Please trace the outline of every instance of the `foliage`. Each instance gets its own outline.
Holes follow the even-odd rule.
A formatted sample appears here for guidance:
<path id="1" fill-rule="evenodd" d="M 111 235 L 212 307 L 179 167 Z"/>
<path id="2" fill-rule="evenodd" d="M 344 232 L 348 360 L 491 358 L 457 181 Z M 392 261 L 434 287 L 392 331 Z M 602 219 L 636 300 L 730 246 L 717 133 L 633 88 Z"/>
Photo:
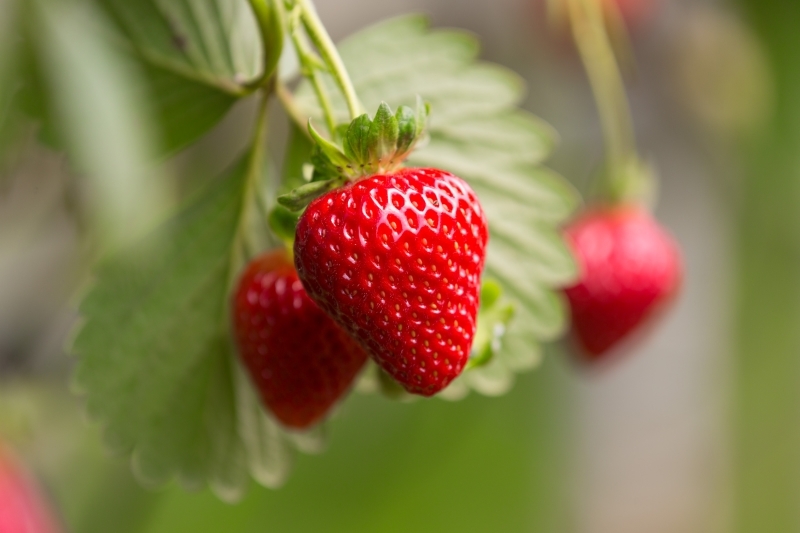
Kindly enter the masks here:
<path id="1" fill-rule="evenodd" d="M 89 413 L 102 424 L 109 448 L 131 456 L 138 479 L 153 486 L 175 478 L 190 489 L 208 484 L 225 501 L 241 497 L 252 477 L 265 486 L 276 487 L 287 477 L 295 450 L 319 451 L 324 427 L 307 434 L 291 434 L 277 425 L 262 408 L 231 351 L 227 320 L 229 287 L 247 255 L 290 234 L 257 235 L 265 226 L 265 202 L 305 182 L 301 171 L 310 158 L 310 144 L 295 128 L 280 185 L 265 176 L 265 103 L 261 105 L 251 149 L 231 169 L 184 206 L 178 214 L 142 238 L 171 203 L 167 170 L 159 159 L 196 141 L 223 118 L 234 103 L 251 95 L 267 98 L 268 79 L 283 44 L 279 19 L 262 0 L 103 0 L 98 3 L 37 0 L 25 5 L 22 29 L 25 59 L 17 69 L 24 86 L 20 107 L 39 122 L 43 139 L 66 152 L 74 169 L 86 179 L 87 189 L 99 191 L 94 202 L 104 250 L 117 250 L 103 258 L 79 308 L 83 321 L 72 346 L 79 362 L 75 381 L 85 395 Z M 475 366 L 448 395 L 461 396 L 468 386 L 493 395 L 507 390 L 514 372 L 534 365 L 539 341 L 555 338 L 564 325 L 563 307 L 553 290 L 571 278 L 575 269 L 556 228 L 578 202 L 570 186 L 539 164 L 555 143 L 550 127 L 516 108 L 524 90 L 519 78 L 504 68 L 476 61 L 478 50 L 476 39 L 458 31 L 430 31 L 424 18 L 404 17 L 370 28 L 348 39 L 340 49 L 361 100 L 373 110 L 384 100 L 394 107 L 416 105 L 418 94 L 431 106 L 430 143 L 413 154 L 412 164 L 438 166 L 469 180 L 488 214 L 492 233 L 486 275 L 498 281 L 483 311 Z M 310 86 L 302 82 L 296 93 L 297 108 L 317 117 Z M 334 95 L 334 109 L 347 110 L 343 100 Z M 323 74 L 321 83 L 333 90 L 333 80 Z M 277 226 L 292 226 L 290 217 Z"/>

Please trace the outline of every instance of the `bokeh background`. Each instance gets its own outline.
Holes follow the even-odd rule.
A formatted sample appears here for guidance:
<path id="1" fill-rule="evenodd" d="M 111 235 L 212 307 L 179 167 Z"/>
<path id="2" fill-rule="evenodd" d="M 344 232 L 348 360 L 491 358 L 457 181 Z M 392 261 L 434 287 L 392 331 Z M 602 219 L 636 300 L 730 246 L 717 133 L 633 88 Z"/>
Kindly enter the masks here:
<path id="1" fill-rule="evenodd" d="M 574 364 L 565 346 L 551 345 L 539 369 L 522 376 L 509 394 L 499 398 L 470 397 L 460 403 L 437 400 L 403 403 L 355 394 L 335 415 L 325 454 L 298 457 L 292 476 L 280 491 L 254 487 L 238 505 L 223 504 L 208 492 L 188 493 L 174 485 L 154 492 L 138 487 L 125 462 L 108 456 L 68 386 L 72 360 L 63 350 L 76 319 L 74 307 L 95 254 L 96 219 L 83 208 L 96 189 L 77 183 L 62 155 L 38 141 L 33 127 L 0 164 L 0 433 L 36 475 L 68 532 L 444 532 L 629 533 L 800 532 L 800 111 L 800 4 L 793 0 L 627 0 L 642 7 L 629 21 L 631 53 L 624 65 L 639 147 L 660 173 L 657 215 L 683 246 L 687 273 L 682 296 L 656 328 L 612 364 L 592 373 Z M 549 164 L 584 191 L 602 163 L 603 145 L 596 110 L 580 61 L 565 35 L 550 30 L 539 0 L 316 0 L 321 17 L 337 40 L 384 17 L 411 12 L 428 13 L 434 25 L 467 28 L 483 40 L 483 57 L 515 69 L 529 84 L 525 107 L 555 126 L 562 140 Z M 253 102 L 243 102 L 199 144 L 169 160 L 167 170 L 179 177 L 176 193 L 196 187 L 230 163 L 246 140 Z M 0 0 L 0 62 L 3 58 L 2 5 Z"/>

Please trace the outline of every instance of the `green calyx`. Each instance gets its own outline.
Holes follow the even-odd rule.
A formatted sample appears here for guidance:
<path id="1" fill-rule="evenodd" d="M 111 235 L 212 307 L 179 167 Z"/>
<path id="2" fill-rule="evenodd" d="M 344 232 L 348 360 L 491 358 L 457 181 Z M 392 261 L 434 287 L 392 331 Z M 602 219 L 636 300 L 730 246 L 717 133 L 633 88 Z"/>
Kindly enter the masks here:
<path id="1" fill-rule="evenodd" d="M 502 341 L 508 326 L 515 313 L 514 305 L 502 297 L 502 289 L 498 283 L 492 280 L 484 280 L 481 287 L 480 300 L 480 307 L 477 319 L 477 327 L 469 360 L 465 368 L 467 370 L 483 366 L 489 363 L 500 350 Z"/>
<path id="2" fill-rule="evenodd" d="M 319 173 L 327 179 L 339 177 L 352 181 L 364 176 L 390 172 L 399 168 L 415 146 L 425 135 L 425 130 L 429 109 L 418 96 L 415 110 L 401 105 L 394 114 L 389 106 L 383 101 L 372 119 L 366 114 L 359 115 L 348 126 L 340 128 L 341 146 L 322 137 L 309 121 L 309 132 L 316 143 L 315 153 L 311 160 L 315 167 L 315 180 Z"/>
<path id="3" fill-rule="evenodd" d="M 360 115 L 349 124 L 338 127 L 337 136 L 341 140 L 341 144 L 327 139 L 317 132 L 309 119 L 308 130 L 315 143 L 311 156 L 314 171 L 310 182 L 277 199 L 280 204 L 293 211 L 301 210 L 312 200 L 350 181 L 356 181 L 360 178 L 376 174 L 393 172 L 399 168 L 417 144 L 426 137 L 426 125 L 430 107 L 417 97 L 416 109 L 401 105 L 394 114 L 388 104 L 382 102 L 372 119 L 366 114 Z"/>
<path id="4" fill-rule="evenodd" d="M 600 200 L 614 205 L 619 204 L 635 203 L 650 207 L 654 197 L 657 180 L 655 171 L 651 165 L 637 156 L 633 155 L 624 160 L 621 164 L 607 166 L 605 174 L 599 181 L 599 190 L 596 190 L 594 196 Z"/>

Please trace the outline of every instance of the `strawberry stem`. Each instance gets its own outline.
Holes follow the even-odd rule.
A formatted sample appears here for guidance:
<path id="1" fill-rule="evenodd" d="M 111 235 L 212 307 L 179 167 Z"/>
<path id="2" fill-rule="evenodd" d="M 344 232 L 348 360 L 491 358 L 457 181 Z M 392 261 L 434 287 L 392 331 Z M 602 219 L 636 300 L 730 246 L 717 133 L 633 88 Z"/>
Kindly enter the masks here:
<path id="1" fill-rule="evenodd" d="M 318 72 L 321 66 L 324 67 L 320 60 L 313 52 L 307 38 L 300 30 L 299 26 L 302 13 L 299 6 L 295 6 L 289 16 L 289 31 L 302 68 L 302 74 L 310 80 L 316 96 L 324 115 L 330 138 L 334 139 L 336 135 L 336 120 L 332 105 L 326 89 Z"/>
<path id="2" fill-rule="evenodd" d="M 247 231 L 258 192 L 259 182 L 263 175 L 265 153 L 268 130 L 268 104 L 271 92 L 271 88 L 269 86 L 262 90 L 249 157 L 248 156 L 242 203 L 242 207 L 237 224 L 232 248 L 229 285 L 233 283 L 241 265 L 245 262 L 249 253 L 248 231 Z"/>
<path id="3" fill-rule="evenodd" d="M 264 52 L 262 73 L 258 78 L 248 83 L 246 87 L 249 90 L 254 90 L 267 84 L 275 70 L 283 50 L 285 27 L 283 12 L 283 8 L 279 0 L 248 0 L 256 20 Z"/>
<path id="4" fill-rule="evenodd" d="M 311 0 L 295 0 L 295 4 L 301 8 L 301 20 L 311 40 L 321 55 L 323 59 L 340 88 L 346 100 L 351 120 L 364 113 L 363 107 L 358 98 L 352 82 L 337 49 L 321 21 Z"/>
<path id="5" fill-rule="evenodd" d="M 601 5 L 597 0 L 566 0 L 574 39 L 586 71 L 595 99 L 606 143 L 607 165 L 605 181 L 608 195 L 612 201 L 619 202 L 634 196 L 642 187 L 641 181 L 646 179 L 636 171 L 638 160 L 630 111 L 622 78 L 605 25 Z"/>

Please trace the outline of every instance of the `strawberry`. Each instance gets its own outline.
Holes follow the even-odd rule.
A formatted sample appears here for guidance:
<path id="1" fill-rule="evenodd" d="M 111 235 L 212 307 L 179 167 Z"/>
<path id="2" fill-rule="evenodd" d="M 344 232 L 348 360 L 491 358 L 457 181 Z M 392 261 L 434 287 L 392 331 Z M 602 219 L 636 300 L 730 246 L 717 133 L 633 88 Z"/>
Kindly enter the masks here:
<path id="1" fill-rule="evenodd" d="M 308 297 L 290 261 L 284 252 L 278 251 L 265 254 L 253 260 L 241 276 L 233 301 L 233 318 L 235 335 L 240 355 L 266 407 L 285 425 L 292 428 L 307 428 L 322 419 L 333 405 L 350 387 L 368 357 L 363 350 Z"/>
<path id="2" fill-rule="evenodd" d="M 372 120 L 365 113 L 334 133 L 341 136 L 341 145 L 320 136 L 309 122 L 309 132 L 316 143 L 310 159 L 314 166 L 312 181 L 277 199 L 283 208 L 297 211 L 307 206 L 297 223 L 294 246 L 296 269 L 310 297 L 355 339 L 383 369 L 410 393 L 431 396 L 446 387 L 465 367 L 475 337 L 480 285 L 488 234 L 486 218 L 474 192 L 462 179 L 439 169 L 401 169 L 402 162 L 424 134 L 429 109 L 418 97 L 416 110 L 401 105 L 395 113 L 383 102 Z"/>
<path id="3" fill-rule="evenodd" d="M 573 333 L 587 361 L 599 360 L 613 347 L 648 320 L 678 292 L 682 276 L 682 266 L 678 247 L 672 239 L 644 209 L 629 204 L 613 207 L 602 207 L 589 210 L 567 228 L 566 233 L 582 271 L 579 283 L 565 290 L 572 313 Z"/>
<path id="4" fill-rule="evenodd" d="M 12 455 L 0 446 L 0 533 L 57 533 L 60 529 L 41 493 L 33 482 Z"/>
<path id="5" fill-rule="evenodd" d="M 409 392 L 429 396 L 441 390 L 460 374 L 468 360 L 474 335 L 479 299 L 480 281 L 488 235 L 486 218 L 473 191 L 459 178 L 441 170 L 408 168 L 387 174 L 378 174 L 356 180 L 313 201 L 298 222 L 294 251 L 297 270 L 310 296 L 366 349 L 376 362 Z"/>

